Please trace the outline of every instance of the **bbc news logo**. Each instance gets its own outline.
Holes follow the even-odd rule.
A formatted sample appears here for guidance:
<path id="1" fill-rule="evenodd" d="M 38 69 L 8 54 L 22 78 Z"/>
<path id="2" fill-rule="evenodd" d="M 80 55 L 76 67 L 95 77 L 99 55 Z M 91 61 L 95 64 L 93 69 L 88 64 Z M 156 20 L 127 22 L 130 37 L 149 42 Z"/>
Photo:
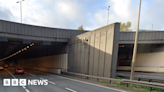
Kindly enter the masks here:
<path id="1" fill-rule="evenodd" d="M 40 79 L 27 79 L 29 80 L 25 79 L 3 79 L 3 86 L 20 86 L 33 85 L 48 85 L 48 80 L 46 79 L 38 80 Z"/>

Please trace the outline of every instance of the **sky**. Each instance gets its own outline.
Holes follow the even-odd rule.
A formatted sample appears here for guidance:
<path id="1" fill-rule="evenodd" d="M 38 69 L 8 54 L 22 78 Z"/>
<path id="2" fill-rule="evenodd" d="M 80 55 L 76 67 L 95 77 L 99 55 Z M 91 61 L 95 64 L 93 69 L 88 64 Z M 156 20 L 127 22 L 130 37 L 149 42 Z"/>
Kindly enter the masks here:
<path id="1" fill-rule="evenodd" d="M 131 30 L 136 30 L 139 5 L 139 0 L 26 0 L 22 2 L 22 22 L 26 24 L 42 26 L 57 28 L 72 29 L 76 29 L 80 26 L 83 25 L 84 30 L 93 30 L 107 25 L 108 7 L 109 6 L 110 6 L 109 13 L 109 24 L 117 22 L 125 22 L 125 23 L 129 21 L 132 23 Z M 146 30 L 152 30 L 152 24 L 153 26 L 153 30 L 157 30 L 161 31 L 164 30 L 164 23 L 163 19 L 164 13 L 163 8 L 164 10 L 164 0 L 142 0 L 141 8 L 140 25 L 139 29 Z M 20 22 L 20 3 L 15 3 L 19 0 L 0 0 L 0 19 L 10 21 L 16 22 Z"/>

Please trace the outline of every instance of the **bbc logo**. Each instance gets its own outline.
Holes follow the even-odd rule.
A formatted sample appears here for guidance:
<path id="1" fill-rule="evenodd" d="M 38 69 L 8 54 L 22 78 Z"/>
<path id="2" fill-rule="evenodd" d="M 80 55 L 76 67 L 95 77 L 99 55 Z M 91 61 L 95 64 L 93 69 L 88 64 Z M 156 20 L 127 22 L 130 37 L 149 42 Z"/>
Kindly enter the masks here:
<path id="1" fill-rule="evenodd" d="M 26 79 L 3 79 L 3 85 L 6 86 L 26 86 Z"/>

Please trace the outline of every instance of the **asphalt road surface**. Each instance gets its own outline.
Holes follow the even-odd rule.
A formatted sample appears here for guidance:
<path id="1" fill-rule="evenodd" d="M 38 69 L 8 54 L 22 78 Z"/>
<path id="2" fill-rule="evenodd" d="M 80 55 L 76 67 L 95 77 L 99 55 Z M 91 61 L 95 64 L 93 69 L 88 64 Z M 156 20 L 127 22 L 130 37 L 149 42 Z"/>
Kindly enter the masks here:
<path id="1" fill-rule="evenodd" d="M 56 75 L 48 73 L 41 72 L 27 69 L 25 69 L 25 74 L 14 74 L 14 68 L 5 68 L 5 70 L 0 71 L 0 92 L 123 92 L 120 90 L 114 89 L 107 87 L 96 84 L 94 84 L 87 82 L 82 81 L 69 78 Z M 3 80 L 4 78 L 13 79 L 15 78 L 20 79 L 38 79 L 42 80 L 43 79 L 47 79 L 48 81 L 48 85 L 35 85 L 17 86 L 3 86 Z"/>

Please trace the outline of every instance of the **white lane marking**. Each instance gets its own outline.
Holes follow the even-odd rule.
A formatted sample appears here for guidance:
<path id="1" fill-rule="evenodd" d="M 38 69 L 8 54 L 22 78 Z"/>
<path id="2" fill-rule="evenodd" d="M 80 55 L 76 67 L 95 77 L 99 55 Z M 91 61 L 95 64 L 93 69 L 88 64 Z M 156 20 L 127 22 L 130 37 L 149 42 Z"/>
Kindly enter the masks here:
<path id="1" fill-rule="evenodd" d="M 4 70 L 7 71 L 12 77 L 16 78 L 13 74 L 6 69 Z M 21 87 L 27 92 L 31 92 L 24 86 Z"/>
<path id="2" fill-rule="evenodd" d="M 73 92 L 78 92 L 76 91 L 66 87 L 65 89 L 66 89 Z"/>
<path id="3" fill-rule="evenodd" d="M 105 88 L 112 90 L 114 90 L 122 92 L 128 92 L 126 91 L 125 91 L 117 89 L 107 87 L 100 85 L 91 83 L 78 80 L 68 78 L 56 75 L 53 76 L 63 77 L 62 78 L 70 80 L 79 82 L 92 85 L 100 87 Z"/>
<path id="4" fill-rule="evenodd" d="M 25 89 L 27 87 L 23 86 L 21 86 Z"/>
<path id="5" fill-rule="evenodd" d="M 56 83 L 49 81 L 48 82 L 55 85 Z M 43 80 L 45 78 L 39 78 Z"/>
<path id="6" fill-rule="evenodd" d="M 27 92 L 31 92 L 24 86 L 21 87 L 25 89 L 24 90 Z"/>
<path id="7" fill-rule="evenodd" d="M 26 92 L 31 92 L 27 89 L 25 89 Z"/>
<path id="8" fill-rule="evenodd" d="M 3 70 L 7 71 L 12 77 L 17 78 L 15 76 L 6 69 Z"/>
<path id="9" fill-rule="evenodd" d="M 117 91 L 124 92 L 128 92 L 126 91 L 121 90 L 108 87 L 96 84 L 91 83 L 78 80 L 68 78 L 56 75 L 51 74 L 54 76 L 56 76 L 66 79 L 79 82 L 92 85 L 104 88 Z M 42 79 L 44 78 L 39 78 Z M 44 73 L 43 71 L 42 73 Z M 50 82 L 50 81 L 49 80 L 49 82 Z M 52 81 L 52 83 L 53 83 L 53 82 Z M 54 82 L 54 84 L 55 84 L 55 83 Z"/>
<path id="10" fill-rule="evenodd" d="M 28 74 L 35 77 L 35 75 L 30 73 Z"/>

